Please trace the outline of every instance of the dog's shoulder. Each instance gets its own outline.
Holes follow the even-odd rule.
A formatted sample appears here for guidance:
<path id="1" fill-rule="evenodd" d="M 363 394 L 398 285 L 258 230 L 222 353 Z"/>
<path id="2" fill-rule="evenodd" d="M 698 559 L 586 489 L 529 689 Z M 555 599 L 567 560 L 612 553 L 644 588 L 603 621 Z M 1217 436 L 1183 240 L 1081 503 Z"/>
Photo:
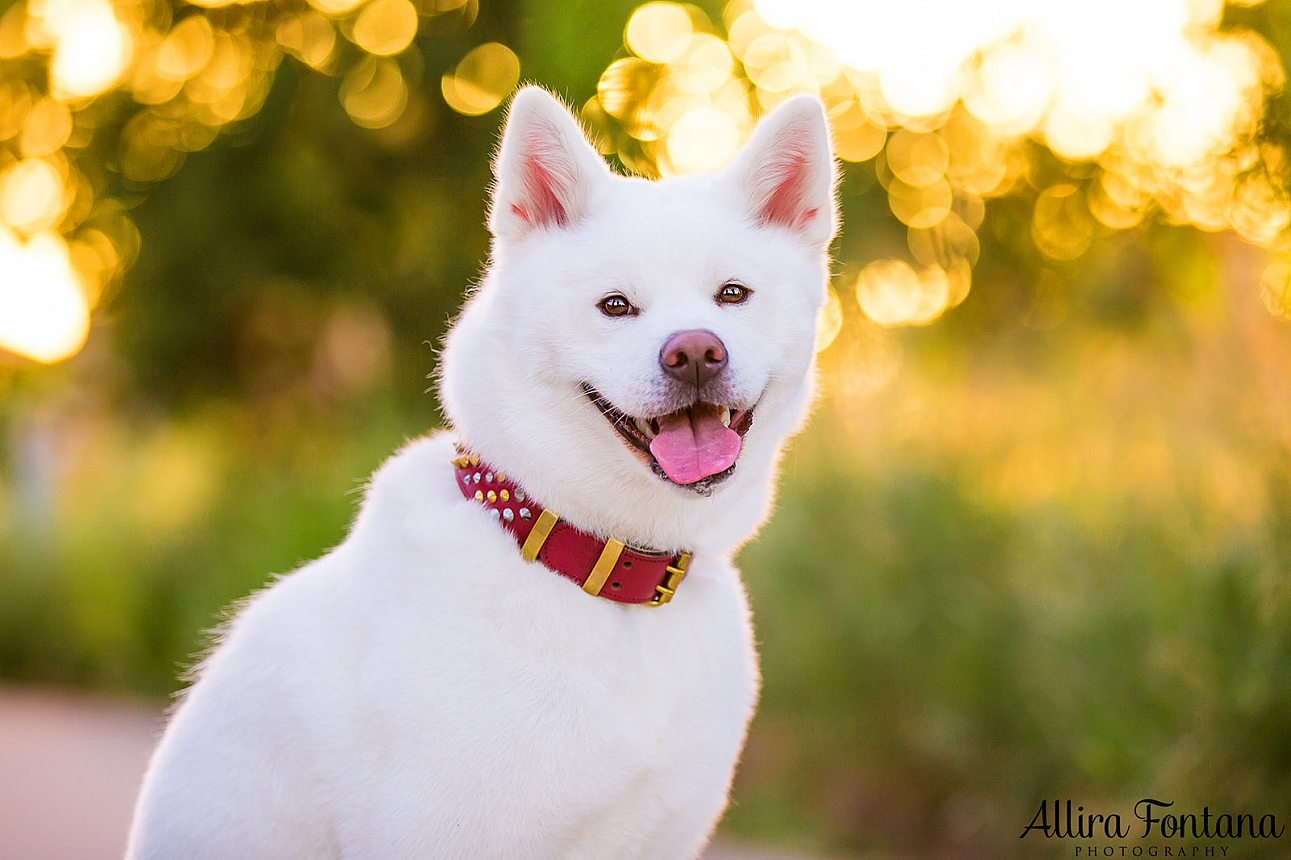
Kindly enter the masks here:
<path id="1" fill-rule="evenodd" d="M 397 503 L 417 505 L 428 503 L 454 501 L 459 498 L 454 482 L 452 461 L 456 454 L 453 438 L 449 433 L 440 431 L 411 440 L 382 463 L 373 474 L 367 486 L 366 498 L 368 504 L 388 497 Z"/>
<path id="2" fill-rule="evenodd" d="M 521 564 L 513 536 L 490 521 L 484 508 L 463 497 L 456 479 L 453 461 L 458 455 L 452 435 L 439 432 L 409 442 L 376 470 L 368 484 L 361 507 L 347 539 L 337 550 L 348 576 L 360 577 L 370 586 L 375 579 L 403 594 L 429 581 L 439 588 L 460 588 L 468 578 L 461 575 L 467 569 L 509 567 Z"/>
<path id="3" fill-rule="evenodd" d="M 462 499 L 455 482 L 452 461 L 456 453 L 452 437 L 443 431 L 409 441 L 377 469 L 368 481 L 361 506 L 351 529 L 350 540 L 363 538 L 372 532 L 383 532 L 380 539 L 387 540 L 392 536 L 387 531 L 393 527 L 403 531 L 410 525 L 420 532 L 433 527 L 460 507 Z"/>

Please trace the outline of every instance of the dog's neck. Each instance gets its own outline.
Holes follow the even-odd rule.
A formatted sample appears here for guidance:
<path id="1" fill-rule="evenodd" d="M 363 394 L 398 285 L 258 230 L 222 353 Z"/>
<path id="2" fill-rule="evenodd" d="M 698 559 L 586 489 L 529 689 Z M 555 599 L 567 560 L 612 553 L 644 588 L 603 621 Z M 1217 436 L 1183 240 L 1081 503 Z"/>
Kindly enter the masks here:
<path id="1" fill-rule="evenodd" d="M 511 479 L 459 446 L 458 456 L 452 460 L 458 486 L 464 497 L 483 505 L 493 519 L 516 538 L 526 562 L 540 561 L 547 567 L 580 585 L 586 593 L 616 602 L 658 607 L 670 602 L 686 573 L 692 554 L 685 551 L 663 552 L 632 547 L 613 537 L 602 539 L 567 522 L 532 498 Z"/>

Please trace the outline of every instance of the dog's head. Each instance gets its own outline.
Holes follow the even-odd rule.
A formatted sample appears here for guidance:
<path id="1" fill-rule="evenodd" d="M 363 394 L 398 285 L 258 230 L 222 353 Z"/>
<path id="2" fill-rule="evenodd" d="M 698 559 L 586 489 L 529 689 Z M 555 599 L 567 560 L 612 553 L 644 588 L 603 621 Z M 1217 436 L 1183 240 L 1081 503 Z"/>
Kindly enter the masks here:
<path id="1" fill-rule="evenodd" d="M 488 272 L 447 338 L 440 376 L 441 401 L 462 442 L 514 477 L 547 505 L 584 528 L 654 547 L 730 548 L 753 532 L 768 507 L 777 452 L 805 415 L 811 392 L 816 318 L 828 279 L 827 247 L 836 230 L 835 173 L 823 111 L 809 96 L 789 100 L 760 123 L 748 145 L 720 172 L 652 182 L 614 175 L 564 107 L 542 89 L 526 88 L 512 102 L 495 165 L 496 180 L 488 223 L 494 238 Z"/>

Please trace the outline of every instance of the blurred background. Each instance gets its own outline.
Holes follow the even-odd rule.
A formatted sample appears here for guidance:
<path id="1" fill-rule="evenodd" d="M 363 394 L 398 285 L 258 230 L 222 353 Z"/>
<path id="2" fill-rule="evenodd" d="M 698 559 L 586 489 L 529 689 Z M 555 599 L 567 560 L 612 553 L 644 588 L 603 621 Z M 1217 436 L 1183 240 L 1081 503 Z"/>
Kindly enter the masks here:
<path id="1" fill-rule="evenodd" d="M 827 106 L 842 167 L 843 228 L 819 342 L 823 393 L 811 424 L 786 457 L 778 514 L 740 555 L 757 621 L 766 684 L 722 835 L 785 850 L 889 858 L 1071 857 L 1074 841 L 1019 836 L 1046 798 L 1124 814 L 1144 795 L 1171 800 L 1186 811 L 1270 813 L 1291 824 L 1291 433 L 1291 107 L 1284 86 L 1291 45 L 1291 0 L 710 0 L 696 4 L 623 0 L 0 0 L 0 682 L 11 714 L 41 717 L 40 701 L 74 702 L 75 720 L 157 712 L 225 606 L 341 540 L 367 474 L 398 445 L 441 422 L 430 383 L 436 344 L 488 253 L 483 210 L 502 107 L 520 80 L 538 82 L 567 98 L 620 169 L 655 177 L 719 167 L 746 138 L 757 117 L 794 92 L 818 93 Z M 27 742 L 10 728 L 0 796 L 20 798 L 37 775 L 14 763 Z M 1243 839 L 1229 856 L 1287 857 L 1286 841 Z"/>

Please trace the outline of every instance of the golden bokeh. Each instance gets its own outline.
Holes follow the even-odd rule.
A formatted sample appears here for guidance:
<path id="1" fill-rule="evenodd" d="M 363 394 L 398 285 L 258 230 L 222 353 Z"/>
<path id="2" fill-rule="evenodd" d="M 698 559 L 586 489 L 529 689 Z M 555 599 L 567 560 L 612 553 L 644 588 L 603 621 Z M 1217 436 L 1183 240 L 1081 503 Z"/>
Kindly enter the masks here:
<path id="1" fill-rule="evenodd" d="M 41 362 L 51 363 L 65 359 L 79 350 L 88 336 L 90 310 L 83 288 L 80 274 L 73 265 L 67 246 L 60 236 L 51 232 L 38 233 L 25 242 L 17 235 L 0 225 L 0 271 L 7 276 L 0 279 L 0 345 Z"/>
<path id="2" fill-rule="evenodd" d="M 476 47 L 460 61 L 453 73 L 444 76 L 440 84 L 444 100 L 456 111 L 467 116 L 477 116 L 495 110 L 519 83 L 520 67 L 519 59 L 511 49 L 499 43 L 491 42 Z"/>
<path id="3" fill-rule="evenodd" d="M 1072 260 L 1082 255 L 1089 246 L 1093 238 L 1096 226 L 1087 206 L 1080 187 L 1074 184 L 1062 183 L 1045 189 L 1036 201 L 1032 223 L 1032 237 L 1038 249 L 1047 256 L 1056 260 Z"/>
<path id="4" fill-rule="evenodd" d="M 836 291 L 831 286 L 827 293 L 827 298 L 818 315 L 816 332 L 815 351 L 820 352 L 826 349 L 834 342 L 842 328 L 844 319 L 841 301 Z"/>
<path id="5" fill-rule="evenodd" d="M 20 153 L 27 158 L 46 156 L 54 154 L 67 143 L 73 130 L 72 115 L 66 104 L 53 98 L 45 97 L 35 102 L 28 110 L 23 121 L 19 147 Z"/>
<path id="6" fill-rule="evenodd" d="M 309 5 L 326 15 L 337 18 L 348 15 L 360 6 L 365 0 L 308 0 Z"/>
<path id="7" fill-rule="evenodd" d="M 625 29 L 625 40 L 628 47 L 636 54 L 649 62 L 658 63 L 671 63 L 680 59 L 686 51 L 694 32 L 689 11 L 681 5 L 669 2 L 652 2 L 639 7 L 631 16 Z"/>
<path id="8" fill-rule="evenodd" d="M 892 259 L 877 260 L 866 266 L 857 278 L 856 289 L 857 302 L 868 318 L 885 327 L 930 324 L 949 308 L 961 303 L 968 293 L 971 275 L 967 261 L 960 258 L 948 270 L 935 265 L 917 271 L 906 262 Z"/>
<path id="9" fill-rule="evenodd" d="M 825 103 L 838 157 L 853 162 L 872 160 L 894 217 L 908 227 L 911 258 L 922 268 L 885 261 L 862 279 L 871 317 L 885 325 L 923 324 L 961 301 L 981 247 L 976 237 L 989 199 L 1027 190 L 1032 140 L 1074 165 L 1092 164 L 1037 186 L 1031 234 L 1044 256 L 1065 262 L 1082 256 L 1098 236 L 1134 227 L 1156 210 L 1172 223 L 1235 232 L 1248 241 L 1270 248 L 1284 242 L 1291 216 L 1285 193 L 1274 180 L 1285 157 L 1277 144 L 1256 144 L 1265 97 L 1283 86 L 1285 75 L 1275 51 L 1259 35 L 1235 28 L 1221 29 L 1222 0 L 1163 0 L 1147 5 L 1098 0 L 1059 0 L 1041 5 L 976 0 L 936 5 L 935 15 L 923 4 L 859 4 L 843 0 L 731 0 L 721 18 L 726 34 L 688 3 L 651 2 L 637 9 L 627 24 L 624 45 L 631 55 L 609 64 L 584 114 L 626 165 L 647 175 L 667 175 L 719 167 L 751 131 L 754 117 L 798 92 L 816 93 Z"/>
<path id="10" fill-rule="evenodd" d="M 0 174 L 0 220 L 9 227 L 26 235 L 49 229 L 58 223 L 69 203 L 63 172 L 48 159 L 30 158 L 12 164 Z"/>
<path id="11" fill-rule="evenodd" d="M 111 3 L 106 0 L 33 0 L 28 9 L 26 36 L 32 47 L 52 48 L 49 70 L 50 89 L 57 98 L 76 100 L 95 96 L 111 88 L 126 70 L 132 58 L 133 38 L 130 32 L 119 20 Z"/>
<path id="12" fill-rule="evenodd" d="M 828 109 L 835 154 L 840 159 L 853 162 L 864 162 L 876 156 L 888 142 L 887 127 L 869 115 L 859 101 L 853 98 L 828 104 Z"/>
<path id="13" fill-rule="evenodd" d="M 965 0 L 928 11 L 923 4 L 858 4 L 844 0 L 731 0 L 717 22 L 690 3 L 650 2 L 638 7 L 624 24 L 625 56 L 608 65 L 582 114 L 600 133 L 601 148 L 641 174 L 661 176 L 720 168 L 749 136 L 756 117 L 798 92 L 816 93 L 826 104 L 838 157 L 850 162 L 872 161 L 894 217 L 908 228 L 909 261 L 868 291 L 875 318 L 917 325 L 953 307 L 981 250 L 977 236 L 989 199 L 1015 193 L 1035 199 L 1031 234 L 1042 254 L 1059 262 L 1081 257 L 1097 238 L 1156 217 L 1210 231 L 1231 230 L 1248 242 L 1279 251 L 1290 246 L 1291 204 L 1282 185 L 1286 153 L 1258 137 L 1266 97 L 1286 83 L 1280 58 L 1258 34 L 1222 24 L 1222 0 L 1161 0 L 1149 5 L 1090 0 L 1029 4 Z M 16 0 L 0 17 L 0 58 L 44 64 L 46 89 L 17 77 L 0 81 L 0 217 L 12 257 L 45 232 L 61 237 L 62 257 L 41 249 L 39 259 L 67 259 L 82 292 L 94 296 L 130 265 L 128 248 L 103 257 L 92 248 L 128 240 L 129 230 L 105 233 L 87 244 L 85 224 L 100 223 L 115 201 L 76 170 L 76 158 L 107 128 L 116 168 L 133 184 L 165 180 L 229 126 L 259 111 L 284 53 L 339 80 L 339 100 L 355 124 L 376 130 L 396 122 L 410 102 L 406 67 L 392 57 L 412 51 L 423 20 L 468 27 L 478 13 L 478 0 L 317 0 L 291 4 L 204 0 L 176 9 L 133 0 Z M 443 100 L 459 114 L 482 115 L 499 107 L 520 81 L 520 60 L 509 47 L 490 42 L 469 51 L 441 81 Z M 1078 168 L 1035 186 L 1028 147 L 1037 142 Z M 129 110 L 105 99 L 119 88 L 134 100 Z M 1272 311 L 1280 300 L 1265 279 L 1264 299 Z"/>
<path id="14" fill-rule="evenodd" d="M 689 110 L 671 123 L 666 139 L 666 150 L 669 163 L 680 172 L 687 172 L 717 169 L 727 162 L 741 143 L 740 129 L 728 113 L 713 107 L 696 107 Z"/>
<path id="15" fill-rule="evenodd" d="M 171 81 L 182 82 L 192 78 L 210 62 L 215 46 L 215 35 L 211 23 L 204 15 L 195 14 L 181 20 L 161 42 L 156 52 L 155 67 L 159 76 Z"/>
<path id="16" fill-rule="evenodd" d="M 308 11 L 300 15 L 285 19 L 279 26 L 277 32 L 277 39 L 280 45 L 295 57 L 316 70 L 325 71 L 329 68 L 337 45 L 336 30 L 329 18 L 317 12 Z"/>
<path id="17" fill-rule="evenodd" d="M 362 10 L 354 22 L 352 36 L 354 42 L 369 53 L 378 56 L 391 56 L 400 53 L 408 48 L 417 32 L 418 18 L 416 9 L 409 0 L 371 0 Z"/>
<path id="18" fill-rule="evenodd" d="M 893 134 L 887 144 L 886 163 L 894 176 L 905 184 L 916 187 L 927 187 L 941 181 L 946 175 L 949 165 L 949 149 L 937 132 L 919 133 L 903 129 Z"/>
<path id="19" fill-rule="evenodd" d="M 953 202 L 953 190 L 948 182 L 942 176 L 927 185 L 915 186 L 892 175 L 885 184 L 888 194 L 889 205 L 893 213 L 902 223 L 915 228 L 926 229 L 936 226 L 950 213 Z"/>
<path id="20" fill-rule="evenodd" d="M 142 0 L 15 0 L 0 17 L 0 60 L 21 62 L 49 81 L 43 88 L 22 74 L 0 78 L 0 230 L 4 230 L 2 271 L 31 283 L 12 287 L 3 299 L 5 309 L 24 308 L 9 326 L 0 326 L 0 348 L 39 360 L 56 360 L 76 352 L 88 331 L 88 316 L 100 297 L 132 263 L 139 237 L 120 203 L 107 191 L 95 164 L 93 184 L 76 168 L 77 160 L 99 136 L 94 149 L 132 188 L 170 178 L 183 165 L 186 155 L 208 147 L 226 128 L 259 112 L 285 53 L 315 70 L 338 76 L 340 101 L 355 124 L 375 130 L 400 118 L 410 97 L 401 65 L 388 58 L 411 50 L 423 17 L 451 16 L 448 27 L 470 26 L 479 8 L 474 0 L 311 0 L 307 3 L 194 0 L 187 7 Z M 485 73 L 497 70 L 498 52 L 483 55 L 493 63 L 464 63 L 463 91 L 478 104 L 483 90 L 498 102 L 513 89 L 519 66 L 512 53 L 500 58 L 513 80 L 503 88 Z M 35 284 L 54 284 L 48 301 L 30 301 Z M 18 318 L 24 331 L 44 333 L 32 340 L 15 333 Z M 408 67 L 420 69 L 420 56 Z"/>
<path id="21" fill-rule="evenodd" d="M 647 175 L 666 175 L 715 169 L 723 165 L 747 137 L 753 121 L 748 91 L 739 78 L 733 44 L 716 36 L 711 20 L 696 6 L 654 1 L 641 7 L 631 16 L 625 31 L 625 43 L 636 55 L 615 61 L 602 73 L 596 97 L 584 107 L 584 115 L 595 121 L 602 115 L 613 119 L 628 134 L 628 140 L 609 144 L 627 165 Z"/>
<path id="22" fill-rule="evenodd" d="M 370 57 L 344 76 L 339 92 L 341 102 L 352 120 L 362 127 L 372 129 L 383 128 L 392 124 L 399 118 L 407 104 L 408 94 L 407 84 L 397 63 L 391 59 Z"/>
<path id="23" fill-rule="evenodd" d="M 975 118 L 1004 135 L 1025 135 L 1035 130 L 1047 112 L 1054 97 L 1054 71 L 1049 57 L 1032 45 L 1027 45 L 1024 34 L 1021 39 L 1007 41 L 984 53 L 963 94 L 964 106 Z"/>
<path id="24" fill-rule="evenodd" d="M 1262 301 L 1269 313 L 1281 319 L 1291 321 L 1291 260 L 1284 256 L 1272 260 L 1263 273 L 1260 284 Z"/>
<path id="25" fill-rule="evenodd" d="M 974 229 L 955 213 L 950 212 L 936 224 L 926 228 L 909 227 L 907 231 L 907 243 L 913 257 L 921 266 L 950 268 L 959 261 L 965 261 L 970 267 L 977 264 L 980 253 L 980 242 Z"/>

